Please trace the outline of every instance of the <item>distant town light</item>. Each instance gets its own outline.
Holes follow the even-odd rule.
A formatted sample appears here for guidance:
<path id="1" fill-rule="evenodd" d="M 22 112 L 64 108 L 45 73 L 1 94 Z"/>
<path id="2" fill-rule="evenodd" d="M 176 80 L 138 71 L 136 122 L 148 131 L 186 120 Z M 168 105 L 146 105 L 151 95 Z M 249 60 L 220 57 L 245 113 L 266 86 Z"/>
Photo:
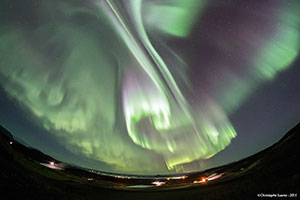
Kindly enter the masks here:
<path id="1" fill-rule="evenodd" d="M 65 167 L 65 165 L 61 163 L 57 163 L 54 161 L 50 161 L 46 163 L 39 163 L 42 165 L 49 168 L 57 170 L 63 170 Z"/>
<path id="2" fill-rule="evenodd" d="M 165 184 L 165 182 L 156 181 L 151 183 L 154 184 L 156 186 L 160 186 Z"/>
<path id="3" fill-rule="evenodd" d="M 175 177 L 171 177 L 171 179 L 175 179 L 176 180 L 181 179 L 185 179 L 189 176 L 179 176 Z"/>
<path id="4" fill-rule="evenodd" d="M 193 181 L 194 185 L 196 183 L 203 183 L 207 182 L 208 179 L 204 177 L 202 177 L 201 180 L 198 181 L 198 180 Z"/>

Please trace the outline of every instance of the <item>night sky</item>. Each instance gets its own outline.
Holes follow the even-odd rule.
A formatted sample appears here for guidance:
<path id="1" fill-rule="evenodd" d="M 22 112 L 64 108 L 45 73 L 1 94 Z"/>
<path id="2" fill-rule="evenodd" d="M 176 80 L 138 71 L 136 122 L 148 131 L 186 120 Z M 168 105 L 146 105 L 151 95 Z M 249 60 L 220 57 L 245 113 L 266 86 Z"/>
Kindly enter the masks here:
<path id="1" fill-rule="evenodd" d="M 228 163 L 247 157 L 275 143 L 291 128 L 300 121 L 300 12 L 300 2 L 295 0 L 123 0 L 0 0 L 0 124 L 12 132 L 16 139 L 26 145 L 37 149 L 59 160 L 79 166 L 108 172 L 150 175 L 198 171 Z"/>

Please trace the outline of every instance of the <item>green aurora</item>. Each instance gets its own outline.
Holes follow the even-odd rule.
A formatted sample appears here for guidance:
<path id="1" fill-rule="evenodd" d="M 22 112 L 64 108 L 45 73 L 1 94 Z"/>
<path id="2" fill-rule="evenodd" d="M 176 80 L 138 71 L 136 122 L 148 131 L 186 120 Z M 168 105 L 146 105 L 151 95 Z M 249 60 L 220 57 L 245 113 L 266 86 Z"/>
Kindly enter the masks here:
<path id="1" fill-rule="evenodd" d="M 229 79 L 209 95 L 202 95 L 200 103 L 191 103 L 184 91 L 194 86 L 181 84 L 163 56 L 153 44 L 150 36 L 158 34 L 168 38 L 188 38 L 205 11 L 210 5 L 207 1 L 189 0 L 185 1 L 175 0 L 165 4 L 154 1 L 133 0 L 126 2 L 124 7 L 119 1 L 106 0 L 97 2 L 93 9 L 81 8 L 75 9 L 62 2 L 46 2 L 40 14 L 41 20 L 47 22 L 31 30 L 13 26 L 0 26 L 0 83 L 9 96 L 32 113 L 32 121 L 56 136 L 62 144 L 71 152 L 104 162 L 112 166 L 114 172 L 144 174 L 184 172 L 184 164 L 208 159 L 225 149 L 238 134 L 228 119 L 260 85 L 275 78 L 278 73 L 289 68 L 299 53 L 299 22 L 295 11 L 283 7 L 277 15 L 277 19 L 281 26 L 269 39 L 265 40 L 252 60 L 251 67 L 246 69 L 244 77 L 228 73 Z M 96 32 L 71 22 L 69 19 L 80 14 L 89 16 L 99 28 Z M 52 3 L 60 9 L 49 19 Z M 187 77 L 188 69 L 182 68 L 180 76 Z M 177 65 L 188 65 L 184 57 L 179 57 L 184 62 Z"/>

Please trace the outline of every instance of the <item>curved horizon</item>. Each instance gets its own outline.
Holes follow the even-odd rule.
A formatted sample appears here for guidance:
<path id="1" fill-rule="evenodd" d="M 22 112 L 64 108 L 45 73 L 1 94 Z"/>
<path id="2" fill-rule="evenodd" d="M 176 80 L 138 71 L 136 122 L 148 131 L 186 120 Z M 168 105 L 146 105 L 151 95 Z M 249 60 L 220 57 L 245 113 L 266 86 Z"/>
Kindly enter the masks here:
<path id="1" fill-rule="evenodd" d="M 84 168 L 123 174 L 178 174 L 202 171 L 236 161 L 252 155 L 273 144 L 299 120 L 300 112 L 300 81 L 298 77 L 300 61 L 300 25 L 299 2 L 289 1 L 242 1 L 229 2 L 187 0 L 143 1 L 90 0 L 86 1 L 71 0 L 36 3 L 32 0 L 22 2 L 4 1 L 0 3 L 3 15 L 0 22 L 0 123 L 28 145 L 58 160 Z"/>

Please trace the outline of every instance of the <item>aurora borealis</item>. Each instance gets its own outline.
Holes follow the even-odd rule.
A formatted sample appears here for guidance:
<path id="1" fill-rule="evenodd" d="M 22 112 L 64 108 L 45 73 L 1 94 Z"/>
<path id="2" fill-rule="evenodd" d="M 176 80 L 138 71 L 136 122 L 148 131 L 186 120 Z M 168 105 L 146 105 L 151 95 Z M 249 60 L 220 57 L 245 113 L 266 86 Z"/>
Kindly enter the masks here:
<path id="1" fill-rule="evenodd" d="M 161 174 L 197 171 L 234 161 L 255 153 L 273 143 L 287 130 L 299 121 L 300 111 L 299 49 L 300 41 L 299 30 L 300 26 L 299 1 L 241 0 L 228 1 L 186 0 L 125 0 L 59 0 L 47 1 L 27 0 L 22 2 L 5 0 L 0 2 L 0 62 L 1 108 L 0 123 L 27 144 L 59 159 L 80 166 L 109 172 L 139 174 Z"/>

